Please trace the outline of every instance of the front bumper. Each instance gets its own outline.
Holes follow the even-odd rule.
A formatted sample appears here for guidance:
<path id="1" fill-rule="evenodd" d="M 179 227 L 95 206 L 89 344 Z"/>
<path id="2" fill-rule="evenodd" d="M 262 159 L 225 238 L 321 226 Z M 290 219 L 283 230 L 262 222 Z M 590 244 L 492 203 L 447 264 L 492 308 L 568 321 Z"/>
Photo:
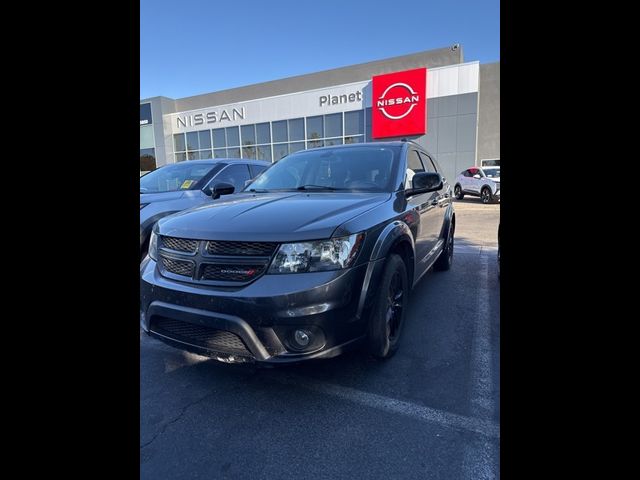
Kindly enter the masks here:
<path id="1" fill-rule="evenodd" d="M 147 257 L 141 266 L 141 327 L 152 336 L 164 342 L 182 349 L 209 356 L 225 362 L 243 362 L 288 363 L 317 358 L 329 358 L 342 353 L 346 348 L 357 344 L 365 335 L 365 319 L 373 299 L 374 285 L 382 270 L 383 261 L 368 263 L 342 271 L 279 275 L 263 275 L 248 286 L 228 288 L 204 286 L 180 282 L 163 277 L 156 267 L 156 262 Z M 296 348 L 292 333 L 301 328 L 310 334 L 312 340 L 308 349 Z"/>

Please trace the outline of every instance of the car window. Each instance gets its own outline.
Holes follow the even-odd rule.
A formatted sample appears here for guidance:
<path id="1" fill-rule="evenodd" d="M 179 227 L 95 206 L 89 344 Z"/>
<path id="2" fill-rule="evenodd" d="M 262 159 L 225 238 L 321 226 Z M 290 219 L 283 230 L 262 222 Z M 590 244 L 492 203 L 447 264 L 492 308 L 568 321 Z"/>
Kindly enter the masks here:
<path id="1" fill-rule="evenodd" d="M 245 181 L 249 180 L 250 176 L 247 164 L 232 164 L 228 166 L 217 175 L 214 178 L 210 185 L 213 186 L 219 183 L 229 183 L 235 187 L 234 193 L 241 192 L 244 188 Z"/>
<path id="2" fill-rule="evenodd" d="M 493 178 L 500 177 L 500 168 L 498 167 L 494 167 L 492 168 L 484 168 L 483 170 L 485 175 L 489 178 Z"/>
<path id="3" fill-rule="evenodd" d="M 410 149 L 408 153 L 407 164 L 407 169 L 405 181 L 405 189 L 412 188 L 412 180 L 413 176 L 417 173 L 424 172 L 425 169 L 419 154 L 417 150 Z"/>
<path id="4" fill-rule="evenodd" d="M 187 161 L 176 164 L 167 165 L 147 174 L 140 178 L 140 193 L 159 193 L 182 190 L 187 190 L 195 188 L 196 184 L 217 165 L 214 163 L 191 163 Z"/>
<path id="5" fill-rule="evenodd" d="M 251 178 L 255 178 L 256 177 L 261 173 L 268 168 L 267 166 L 257 165 L 249 165 L 249 166 L 251 173 Z"/>
<path id="6" fill-rule="evenodd" d="M 250 185 L 249 189 L 262 190 L 295 190 L 302 187 L 309 190 L 326 191 L 338 190 L 347 191 L 392 191 L 399 158 L 400 147 L 378 146 L 364 146 L 325 148 L 300 151 L 284 157 L 267 169 Z"/>
<path id="7" fill-rule="evenodd" d="M 434 173 L 438 173 L 430 157 L 424 153 L 420 152 L 420 156 L 423 162 L 424 168 L 425 166 L 425 171 Z"/>

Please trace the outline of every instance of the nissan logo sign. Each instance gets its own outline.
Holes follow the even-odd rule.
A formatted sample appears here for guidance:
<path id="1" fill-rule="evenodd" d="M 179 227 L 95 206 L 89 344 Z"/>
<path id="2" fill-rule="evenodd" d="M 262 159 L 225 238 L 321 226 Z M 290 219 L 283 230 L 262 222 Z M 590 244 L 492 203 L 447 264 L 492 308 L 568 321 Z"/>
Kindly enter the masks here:
<path id="1" fill-rule="evenodd" d="M 420 100 L 420 95 L 416 92 L 408 85 L 405 83 L 398 82 L 391 85 L 386 89 L 377 101 L 377 106 L 383 115 L 390 119 L 395 120 L 401 119 L 405 117 L 410 113 Z M 384 106 L 391 106 L 393 105 L 407 105 L 407 109 L 401 115 L 392 115 L 385 110 Z M 404 88 L 407 92 L 407 94 L 403 96 L 398 96 L 391 98 L 387 98 L 389 91 L 397 87 Z"/>

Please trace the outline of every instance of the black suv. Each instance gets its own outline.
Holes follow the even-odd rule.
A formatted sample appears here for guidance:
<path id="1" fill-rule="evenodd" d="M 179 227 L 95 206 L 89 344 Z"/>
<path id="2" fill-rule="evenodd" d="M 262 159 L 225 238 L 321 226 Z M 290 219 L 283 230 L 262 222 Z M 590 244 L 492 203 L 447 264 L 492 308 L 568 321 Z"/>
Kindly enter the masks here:
<path id="1" fill-rule="evenodd" d="M 451 190 L 434 158 L 414 142 L 376 142 L 326 147 L 300 151 L 280 160 L 238 194 L 163 218 L 155 225 L 150 242 L 149 255 L 141 265 L 141 326 L 148 334 L 176 347 L 229 362 L 281 363 L 337 356 L 347 348 L 364 344 L 375 357 L 388 358 L 397 351 L 410 290 L 429 269 L 448 270 L 452 261 L 455 221 Z"/>

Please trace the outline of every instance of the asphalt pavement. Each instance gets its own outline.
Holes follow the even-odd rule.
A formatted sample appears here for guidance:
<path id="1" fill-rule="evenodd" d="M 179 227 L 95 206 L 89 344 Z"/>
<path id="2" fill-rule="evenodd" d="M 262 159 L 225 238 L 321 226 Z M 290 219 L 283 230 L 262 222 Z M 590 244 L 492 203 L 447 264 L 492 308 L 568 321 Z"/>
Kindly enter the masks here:
<path id="1" fill-rule="evenodd" d="M 140 333 L 140 478 L 145 479 L 325 479 L 348 478 L 387 479 L 499 479 L 500 410 L 499 401 L 500 290 L 496 258 L 500 204 L 486 205 L 473 198 L 455 202 L 457 225 L 453 267 L 447 272 L 429 272 L 413 290 L 399 351 L 393 358 L 383 363 L 355 350 L 333 359 L 299 365 L 266 369 L 248 365 L 229 365 L 171 348 Z"/>

